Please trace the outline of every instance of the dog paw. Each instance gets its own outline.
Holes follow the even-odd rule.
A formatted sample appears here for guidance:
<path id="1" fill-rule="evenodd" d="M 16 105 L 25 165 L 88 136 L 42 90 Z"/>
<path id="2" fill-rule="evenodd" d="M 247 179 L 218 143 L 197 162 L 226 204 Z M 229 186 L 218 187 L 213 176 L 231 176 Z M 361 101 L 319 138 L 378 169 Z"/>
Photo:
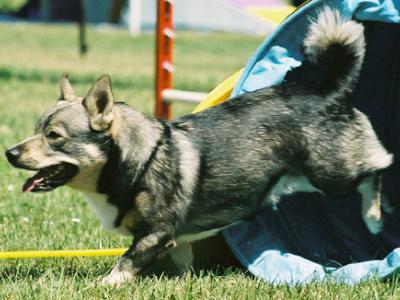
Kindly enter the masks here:
<path id="1" fill-rule="evenodd" d="M 374 216 L 364 216 L 364 220 L 370 232 L 375 235 L 381 232 L 383 228 L 384 223 L 382 217 L 378 218 L 377 218 Z"/>
<path id="2" fill-rule="evenodd" d="M 125 271 L 121 271 L 113 269 L 109 275 L 104 278 L 100 281 L 100 286 L 104 286 L 102 287 L 108 286 L 119 287 L 124 283 L 133 279 L 133 276 L 131 272 Z"/>

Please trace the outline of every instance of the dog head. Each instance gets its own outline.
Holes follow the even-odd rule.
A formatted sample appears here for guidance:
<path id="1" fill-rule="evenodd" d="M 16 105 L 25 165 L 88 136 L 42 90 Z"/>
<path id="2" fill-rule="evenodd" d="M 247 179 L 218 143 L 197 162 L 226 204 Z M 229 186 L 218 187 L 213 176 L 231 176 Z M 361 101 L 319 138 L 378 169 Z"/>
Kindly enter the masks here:
<path id="1" fill-rule="evenodd" d="M 107 154 L 112 144 L 111 131 L 110 129 L 114 118 L 114 103 L 110 79 L 107 75 L 101 76 L 93 85 L 85 98 L 77 97 L 66 75 L 62 75 L 60 83 L 61 95 L 55 106 L 42 116 L 36 126 L 34 135 L 6 151 L 6 155 L 10 163 L 17 168 L 36 171 L 35 175 L 27 179 L 23 187 L 23 191 L 40 192 L 50 191 L 60 186 L 67 184 L 79 189 L 95 189 L 96 171 L 98 175 L 106 161 Z"/>

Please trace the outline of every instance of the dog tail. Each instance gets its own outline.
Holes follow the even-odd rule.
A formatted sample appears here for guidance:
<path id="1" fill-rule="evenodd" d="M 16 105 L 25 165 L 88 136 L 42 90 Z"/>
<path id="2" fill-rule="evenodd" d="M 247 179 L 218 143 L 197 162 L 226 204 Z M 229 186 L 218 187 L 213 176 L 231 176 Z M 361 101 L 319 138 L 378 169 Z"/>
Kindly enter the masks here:
<path id="1" fill-rule="evenodd" d="M 363 62 L 365 49 L 364 33 L 364 29 L 362 25 L 352 20 L 346 20 L 340 16 L 339 12 L 328 7 L 324 7 L 318 14 L 315 20 L 311 21 L 308 33 L 304 41 L 304 52 L 305 60 L 312 66 L 319 70 L 318 80 L 314 80 L 315 86 L 320 92 L 328 94 L 334 92 L 338 97 L 342 97 L 352 90 L 357 80 Z"/>

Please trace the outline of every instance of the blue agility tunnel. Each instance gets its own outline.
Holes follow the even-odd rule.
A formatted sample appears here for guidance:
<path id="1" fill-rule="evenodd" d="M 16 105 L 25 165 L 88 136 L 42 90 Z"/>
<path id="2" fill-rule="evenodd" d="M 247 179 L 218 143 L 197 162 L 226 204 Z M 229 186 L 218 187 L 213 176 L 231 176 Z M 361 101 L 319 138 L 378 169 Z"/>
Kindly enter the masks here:
<path id="1" fill-rule="evenodd" d="M 277 211 L 267 210 L 261 213 L 252 220 L 240 224 L 224 231 L 225 239 L 235 255 L 251 273 L 272 283 L 300 284 L 316 280 L 333 280 L 350 284 L 356 283 L 371 276 L 385 278 L 400 268 L 400 204 L 393 214 L 384 214 L 385 223 L 383 231 L 375 236 L 370 234 L 362 220 L 360 196 L 356 194 L 340 199 L 329 199 L 319 194 L 297 194 L 281 200 Z M 278 84 L 283 81 L 288 71 L 301 65 L 302 57 L 300 52 L 303 39 L 311 18 L 325 5 L 337 9 L 345 16 L 358 20 L 364 24 L 367 44 L 366 55 L 359 83 L 354 93 L 353 102 L 356 107 L 368 115 L 380 139 L 388 150 L 395 155 L 395 162 L 384 174 L 384 192 L 395 205 L 400 203 L 400 167 L 398 158 L 400 154 L 400 0 L 314 0 L 301 7 L 284 22 L 260 47 L 248 63 L 231 96 Z"/>

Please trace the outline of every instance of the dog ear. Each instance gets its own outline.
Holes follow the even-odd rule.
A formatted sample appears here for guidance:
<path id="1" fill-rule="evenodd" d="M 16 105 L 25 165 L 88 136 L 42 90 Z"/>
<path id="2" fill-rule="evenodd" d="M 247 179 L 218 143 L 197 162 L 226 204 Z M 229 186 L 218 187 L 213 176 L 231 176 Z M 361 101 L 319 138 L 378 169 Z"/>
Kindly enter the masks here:
<path id="1" fill-rule="evenodd" d="M 62 101 L 72 101 L 77 100 L 77 97 L 73 88 L 68 79 L 68 73 L 63 73 L 60 79 L 60 96 L 59 100 Z"/>
<path id="2" fill-rule="evenodd" d="M 103 131 L 108 129 L 111 125 L 113 118 L 113 110 L 114 102 L 111 85 L 111 78 L 107 75 L 103 75 L 94 83 L 83 102 L 89 116 L 91 128 L 97 131 Z"/>

